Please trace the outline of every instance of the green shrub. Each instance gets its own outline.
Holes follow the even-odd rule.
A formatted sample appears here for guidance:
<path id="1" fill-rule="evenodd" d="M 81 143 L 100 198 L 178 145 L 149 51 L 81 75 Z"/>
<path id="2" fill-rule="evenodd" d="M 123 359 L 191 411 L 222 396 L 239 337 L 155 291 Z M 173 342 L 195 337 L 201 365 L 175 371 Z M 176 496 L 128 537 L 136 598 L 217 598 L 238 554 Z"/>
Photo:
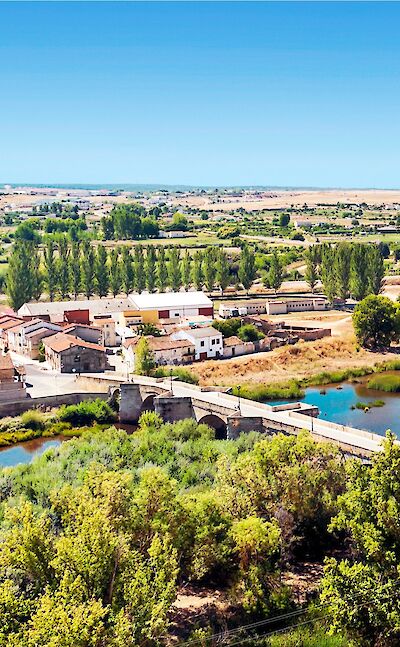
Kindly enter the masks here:
<path id="1" fill-rule="evenodd" d="M 167 377 L 171 375 L 171 371 L 173 376 L 178 378 L 180 381 L 185 382 L 191 384 L 198 384 L 199 378 L 195 375 L 189 370 L 184 368 L 178 367 L 170 369 L 163 367 L 159 367 L 153 371 L 152 375 L 159 378 L 162 377 Z"/>
<path id="2" fill-rule="evenodd" d="M 25 412 L 21 414 L 20 418 L 22 426 L 29 429 L 36 430 L 43 430 L 45 429 L 48 416 L 42 412 L 38 410 L 32 409 Z"/>
<path id="3" fill-rule="evenodd" d="M 297 381 L 293 380 L 287 383 L 278 383 L 274 385 L 268 385 L 264 384 L 258 385 L 242 385 L 240 389 L 240 396 L 244 398 L 260 402 L 268 400 L 293 399 L 299 399 L 304 397 L 304 392 Z M 238 387 L 234 386 L 232 390 L 233 395 L 239 396 Z"/>
<path id="4" fill-rule="evenodd" d="M 59 435 L 66 435 L 71 429 L 71 423 L 58 421 L 54 423 L 44 431 L 43 436 L 48 437 Z"/>
<path id="5" fill-rule="evenodd" d="M 368 381 L 368 388 L 382 391 L 387 392 L 400 392 L 400 376 L 395 375 L 391 375 L 379 374 L 374 377 Z"/>
<path id="6" fill-rule="evenodd" d="M 72 423 L 70 424 L 81 426 L 90 424 L 94 422 L 105 423 L 115 421 L 117 417 L 116 414 L 108 403 L 101 399 L 97 399 L 93 401 L 84 401 L 75 405 L 64 405 L 59 409 L 58 416 L 59 421 Z"/>

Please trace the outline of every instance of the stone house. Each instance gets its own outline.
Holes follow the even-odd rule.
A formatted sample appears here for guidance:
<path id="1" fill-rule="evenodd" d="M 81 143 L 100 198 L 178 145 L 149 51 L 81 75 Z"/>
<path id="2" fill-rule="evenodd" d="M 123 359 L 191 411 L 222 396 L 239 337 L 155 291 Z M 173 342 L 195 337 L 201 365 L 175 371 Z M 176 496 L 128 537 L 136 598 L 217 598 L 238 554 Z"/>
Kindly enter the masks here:
<path id="1" fill-rule="evenodd" d="M 50 365 L 52 369 L 62 373 L 101 372 L 111 368 L 108 363 L 105 347 L 85 341 L 68 334 L 62 333 L 58 333 L 44 340 L 45 354 L 46 360 Z"/>

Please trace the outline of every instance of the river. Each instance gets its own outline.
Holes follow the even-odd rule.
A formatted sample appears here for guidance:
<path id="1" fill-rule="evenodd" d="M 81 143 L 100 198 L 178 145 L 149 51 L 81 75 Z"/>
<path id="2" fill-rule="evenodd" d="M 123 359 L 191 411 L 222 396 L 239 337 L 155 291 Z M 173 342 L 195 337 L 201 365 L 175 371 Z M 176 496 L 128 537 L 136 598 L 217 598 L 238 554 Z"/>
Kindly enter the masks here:
<path id="1" fill-rule="evenodd" d="M 18 464 L 30 463 L 34 457 L 40 455 L 46 450 L 50 448 L 59 446 L 62 441 L 60 438 L 39 438 L 20 443 L 7 447 L 0 448 L 0 468 L 14 466 Z"/>
<path id="2" fill-rule="evenodd" d="M 318 406 L 320 413 L 320 418 L 336 423 L 374 432 L 381 435 L 385 434 L 386 430 L 391 429 L 400 439 L 400 393 L 387 393 L 367 388 L 366 383 L 369 377 L 358 383 L 345 383 L 338 385 L 332 385 L 306 388 L 305 396 L 301 401 Z M 380 400 L 384 402 L 384 406 L 371 408 L 368 412 L 358 409 L 351 409 L 359 402 L 367 403 L 375 400 Z M 289 400 L 280 400 L 279 403 L 290 402 Z M 269 402 L 269 404 L 276 404 L 277 402 Z"/>

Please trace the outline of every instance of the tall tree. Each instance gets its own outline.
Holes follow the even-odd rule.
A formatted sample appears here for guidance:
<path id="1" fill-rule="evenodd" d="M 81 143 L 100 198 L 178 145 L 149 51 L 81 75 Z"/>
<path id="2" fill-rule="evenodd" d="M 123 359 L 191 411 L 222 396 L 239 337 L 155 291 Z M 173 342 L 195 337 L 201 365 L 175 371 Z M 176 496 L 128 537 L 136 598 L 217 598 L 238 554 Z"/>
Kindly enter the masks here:
<path id="1" fill-rule="evenodd" d="M 144 290 L 146 283 L 145 271 L 144 264 L 144 259 L 143 250 L 141 245 L 136 245 L 134 248 L 134 276 L 135 290 L 140 294 Z"/>
<path id="2" fill-rule="evenodd" d="M 218 253 L 216 265 L 216 276 L 217 282 L 223 294 L 228 286 L 230 281 L 230 277 L 229 264 L 227 256 L 223 249 L 219 249 Z"/>
<path id="3" fill-rule="evenodd" d="M 39 251 L 38 247 L 34 243 L 31 247 L 31 271 L 32 293 L 32 298 L 36 301 L 40 299 L 42 293 L 43 281 L 42 271 L 40 266 L 41 262 Z"/>
<path id="4" fill-rule="evenodd" d="M 168 271 L 166 263 L 165 254 L 165 250 L 163 246 L 160 246 L 158 251 L 157 258 L 157 286 L 160 292 L 164 292 L 168 284 Z"/>
<path id="5" fill-rule="evenodd" d="M 141 336 L 136 346 L 135 353 L 135 373 L 138 375 L 150 375 L 155 366 L 154 354 L 152 352 L 150 348 L 146 336 Z"/>
<path id="6" fill-rule="evenodd" d="M 346 243 L 338 243 L 334 249 L 333 256 L 333 272 L 336 294 L 342 299 L 347 299 L 349 295 L 350 277 L 351 244 Z"/>
<path id="7" fill-rule="evenodd" d="M 333 271 L 334 261 L 334 255 L 333 248 L 329 245 L 322 245 L 320 250 L 321 258 L 321 279 L 324 287 L 324 291 L 326 296 L 330 302 L 332 302 L 337 293 L 336 288 L 335 276 Z"/>
<path id="8" fill-rule="evenodd" d="M 80 242 L 73 240 L 71 244 L 70 265 L 71 286 L 75 299 L 76 299 L 81 289 L 81 255 Z"/>
<path id="9" fill-rule="evenodd" d="M 204 282 L 203 265 L 203 257 L 202 253 L 199 249 L 195 254 L 194 258 L 193 271 L 193 282 L 197 290 L 202 290 Z"/>
<path id="10" fill-rule="evenodd" d="M 318 268 L 317 264 L 316 255 L 312 247 L 307 250 L 305 255 L 306 265 L 305 277 L 305 281 L 307 282 L 310 287 L 312 292 L 314 292 L 314 289 L 318 280 Z"/>
<path id="11" fill-rule="evenodd" d="M 245 290 L 248 291 L 252 284 L 256 276 L 255 260 L 254 253 L 246 244 L 241 251 L 239 265 L 239 269 L 238 273 L 239 279 Z"/>
<path id="12" fill-rule="evenodd" d="M 381 252 L 381 248 L 375 245 L 371 245 L 368 251 L 368 256 L 367 260 L 369 280 L 369 291 L 373 294 L 377 295 L 381 292 L 385 271 L 384 262 L 384 258 Z"/>
<path id="13" fill-rule="evenodd" d="M 110 284 L 110 288 L 112 293 L 114 297 L 120 292 L 121 288 L 121 270 L 119 260 L 119 254 L 118 249 L 114 248 L 109 254 L 109 264 Z"/>
<path id="14" fill-rule="evenodd" d="M 168 269 L 169 283 L 173 291 L 178 292 L 182 284 L 182 279 L 180 267 L 180 253 L 177 247 L 173 247 L 170 251 L 169 258 Z"/>
<path id="15" fill-rule="evenodd" d="M 210 247 L 207 247 L 204 257 L 203 265 L 205 281 L 207 289 L 210 293 L 213 290 L 216 278 L 216 272 L 215 255 L 214 248 Z"/>
<path id="16" fill-rule="evenodd" d="M 185 290 L 189 289 L 191 282 L 191 257 L 190 253 L 187 248 L 185 254 L 181 262 L 181 269 L 182 279 Z"/>
<path id="17" fill-rule="evenodd" d="M 57 266 L 58 280 L 61 297 L 64 299 L 68 296 L 70 287 L 70 273 L 69 254 L 69 250 L 68 241 L 66 236 L 61 236 L 58 241 L 58 253 Z"/>
<path id="18" fill-rule="evenodd" d="M 121 282 L 122 288 L 126 295 L 133 291 L 134 287 L 134 269 L 132 256 L 130 251 L 128 247 L 124 245 L 121 250 L 120 272 L 121 276 Z"/>
<path id="19" fill-rule="evenodd" d="M 150 293 L 154 292 L 156 285 L 156 281 L 157 277 L 156 272 L 156 255 L 155 250 L 153 245 L 149 245 L 147 248 L 145 263 L 145 273 L 146 285 L 147 289 Z"/>
<path id="20" fill-rule="evenodd" d="M 6 283 L 6 289 L 9 301 L 11 306 L 14 310 L 18 310 L 23 304 L 30 301 L 33 295 L 32 284 L 32 275 L 30 271 L 32 244 L 26 241 L 18 241 L 15 245 L 9 260 Z"/>
<path id="21" fill-rule="evenodd" d="M 55 256 L 55 245 L 53 239 L 48 239 L 45 244 L 43 253 L 45 272 L 45 281 L 46 287 L 50 300 L 53 302 L 57 286 L 57 268 Z"/>
<path id="22" fill-rule="evenodd" d="M 82 249 L 82 257 L 81 261 L 82 275 L 82 284 L 83 290 L 85 294 L 88 299 L 92 296 L 94 292 L 95 280 L 95 261 L 94 252 L 92 247 L 89 241 L 84 241 Z"/>
<path id="23" fill-rule="evenodd" d="M 357 300 L 362 300 L 369 292 L 369 282 L 367 276 L 367 268 L 368 264 L 367 259 L 367 253 L 366 246 L 362 244 L 354 244 L 352 251 L 350 265 L 350 291 L 353 297 Z"/>
<path id="24" fill-rule="evenodd" d="M 280 287 L 282 283 L 283 279 L 283 275 L 282 266 L 280 261 L 276 249 L 273 253 L 268 274 L 268 281 L 271 288 L 276 292 Z"/>
<path id="25" fill-rule="evenodd" d="M 95 260 L 95 281 L 97 293 L 100 297 L 107 296 L 109 289 L 109 275 L 107 265 L 107 253 L 105 248 L 101 243 L 97 249 Z"/>

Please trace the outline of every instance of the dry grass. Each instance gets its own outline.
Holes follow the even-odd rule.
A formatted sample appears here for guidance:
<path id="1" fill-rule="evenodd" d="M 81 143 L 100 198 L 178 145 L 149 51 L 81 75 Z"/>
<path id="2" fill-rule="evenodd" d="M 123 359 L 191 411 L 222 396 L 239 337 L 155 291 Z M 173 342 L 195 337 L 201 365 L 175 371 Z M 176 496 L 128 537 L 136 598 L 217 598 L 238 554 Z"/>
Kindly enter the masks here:
<path id="1" fill-rule="evenodd" d="M 398 354 L 393 352 L 381 353 L 374 353 L 361 349 L 357 352 L 354 338 L 350 335 L 342 338 L 333 337 L 311 342 L 300 342 L 294 346 L 286 346 L 268 352 L 226 360 L 208 361 L 193 366 L 192 371 L 198 376 L 200 385 L 210 385 L 214 384 L 226 386 L 236 384 L 273 384 L 279 382 L 285 382 L 291 379 L 299 379 L 308 378 L 324 371 L 333 371 L 372 366 L 376 363 L 400 358 Z"/>

